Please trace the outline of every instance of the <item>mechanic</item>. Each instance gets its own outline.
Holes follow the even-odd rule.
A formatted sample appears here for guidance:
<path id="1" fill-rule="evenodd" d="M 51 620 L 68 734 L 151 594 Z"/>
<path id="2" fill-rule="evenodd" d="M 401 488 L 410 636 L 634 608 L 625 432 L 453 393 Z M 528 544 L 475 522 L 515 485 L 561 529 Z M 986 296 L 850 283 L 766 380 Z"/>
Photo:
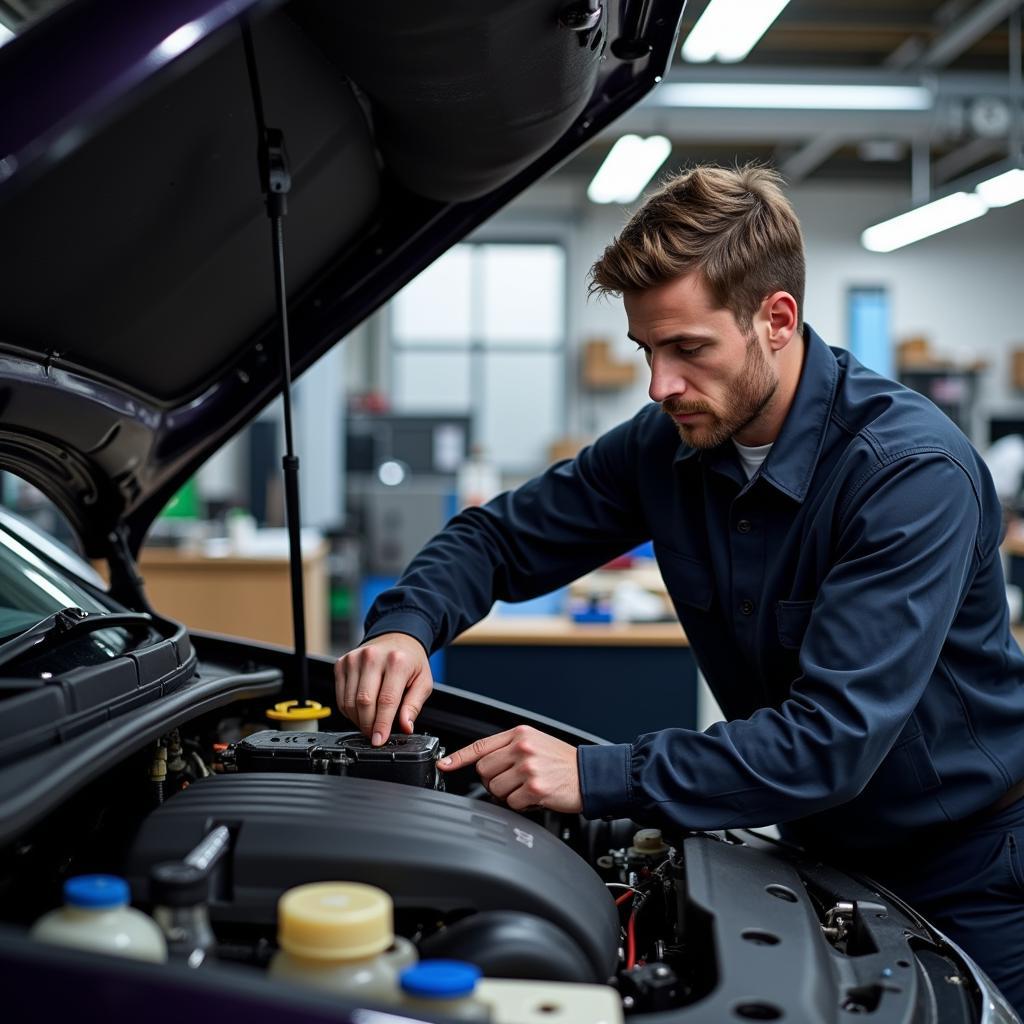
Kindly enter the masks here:
<path id="1" fill-rule="evenodd" d="M 409 733 L 433 687 L 427 657 L 485 615 L 495 600 L 522 601 L 556 589 L 649 539 L 699 665 L 726 718 L 703 732 L 666 725 L 628 744 L 572 746 L 524 725 L 457 750 L 443 765 L 448 772 L 474 763 L 487 790 L 516 810 L 533 806 L 697 831 L 778 823 L 785 836 L 837 862 L 851 862 L 906 899 L 971 954 L 1022 1012 L 1024 995 L 1024 658 L 1010 631 L 1000 552 L 1002 512 L 987 469 L 964 435 L 930 401 L 864 368 L 848 352 L 829 348 L 802 319 L 805 268 L 801 227 L 774 171 L 749 165 L 738 169 L 697 167 L 673 178 L 647 200 L 591 270 L 591 292 L 622 296 L 631 337 L 649 365 L 651 404 L 579 453 L 509 493 L 455 516 L 369 610 L 364 643 L 336 663 L 338 705 L 376 744 L 386 741 L 394 722 Z"/>

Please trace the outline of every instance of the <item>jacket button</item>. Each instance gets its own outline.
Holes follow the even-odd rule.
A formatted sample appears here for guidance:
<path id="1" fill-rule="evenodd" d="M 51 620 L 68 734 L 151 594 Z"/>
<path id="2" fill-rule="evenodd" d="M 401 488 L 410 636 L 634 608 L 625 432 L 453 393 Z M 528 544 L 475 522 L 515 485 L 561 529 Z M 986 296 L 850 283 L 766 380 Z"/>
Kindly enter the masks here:
<path id="1" fill-rule="evenodd" d="M 749 520 L 743 519 L 738 521 L 737 526 L 738 532 L 745 534 L 750 532 L 752 528 L 752 524 Z"/>
<path id="2" fill-rule="evenodd" d="M 754 602 L 748 599 L 741 602 L 740 607 L 741 614 L 750 615 L 754 610 Z"/>

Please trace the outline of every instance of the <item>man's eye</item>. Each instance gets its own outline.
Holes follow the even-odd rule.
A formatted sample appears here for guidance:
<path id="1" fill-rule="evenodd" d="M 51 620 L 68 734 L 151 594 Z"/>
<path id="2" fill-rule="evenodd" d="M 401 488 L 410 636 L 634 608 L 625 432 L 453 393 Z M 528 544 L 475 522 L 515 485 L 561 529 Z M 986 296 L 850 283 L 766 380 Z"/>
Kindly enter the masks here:
<path id="1" fill-rule="evenodd" d="M 705 348 L 705 345 L 699 345 L 694 347 L 688 348 L 679 347 L 677 350 L 679 354 L 688 357 L 695 356 Z"/>
<path id="2" fill-rule="evenodd" d="M 645 357 L 649 357 L 651 351 L 645 346 L 637 343 L 636 347 L 636 351 L 643 353 Z"/>

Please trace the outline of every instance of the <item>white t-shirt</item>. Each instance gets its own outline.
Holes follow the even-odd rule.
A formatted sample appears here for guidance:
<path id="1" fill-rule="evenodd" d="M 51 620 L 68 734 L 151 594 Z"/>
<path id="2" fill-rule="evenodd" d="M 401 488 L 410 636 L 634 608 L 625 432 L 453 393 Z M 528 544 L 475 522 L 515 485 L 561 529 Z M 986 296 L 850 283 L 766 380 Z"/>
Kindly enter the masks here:
<path id="1" fill-rule="evenodd" d="M 734 444 L 740 457 L 741 463 L 748 480 L 752 479 L 756 474 L 767 457 L 774 443 L 757 446 L 749 446 L 743 445 L 733 439 Z"/>

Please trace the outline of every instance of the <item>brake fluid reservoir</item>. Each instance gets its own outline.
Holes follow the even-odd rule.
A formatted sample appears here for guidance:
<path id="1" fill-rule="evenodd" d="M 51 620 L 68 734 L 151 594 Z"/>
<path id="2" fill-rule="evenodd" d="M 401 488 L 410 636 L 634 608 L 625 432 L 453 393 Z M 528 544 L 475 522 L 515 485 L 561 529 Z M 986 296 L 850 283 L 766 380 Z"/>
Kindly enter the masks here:
<path id="1" fill-rule="evenodd" d="M 390 896 L 379 888 L 359 883 L 323 882 L 299 886 L 284 892 L 278 903 L 278 952 L 271 961 L 269 972 L 275 977 L 376 1002 L 395 1003 L 399 1000 L 397 973 L 385 954 L 393 942 L 393 906 Z"/>
<path id="2" fill-rule="evenodd" d="M 156 922 L 140 911 L 129 906 L 130 890 L 123 878 L 110 875 L 84 875 L 68 879 L 64 886 L 64 905 L 42 916 L 32 927 L 29 935 L 38 941 L 160 963 L 167 960 L 167 949 L 164 937 Z"/>

